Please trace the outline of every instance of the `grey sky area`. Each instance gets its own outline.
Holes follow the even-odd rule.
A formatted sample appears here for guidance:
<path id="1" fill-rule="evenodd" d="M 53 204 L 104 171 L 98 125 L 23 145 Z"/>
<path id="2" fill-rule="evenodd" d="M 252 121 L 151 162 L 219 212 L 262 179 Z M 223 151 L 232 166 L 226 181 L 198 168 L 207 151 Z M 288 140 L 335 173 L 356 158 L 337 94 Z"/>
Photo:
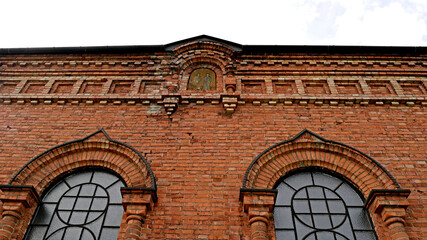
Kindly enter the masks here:
<path id="1" fill-rule="evenodd" d="M 201 0 L 187 1 L 168 1 L 164 0 L 150 1 L 136 1 L 126 0 L 120 1 L 76 0 L 72 1 L 44 0 L 35 1 L 15 0 L 4 0 L 0 2 L 2 28 L 0 32 L 0 48 L 33 47 L 88 46 L 123 45 L 153 45 L 164 44 L 203 34 L 209 35 L 242 44 L 283 45 L 371 45 L 394 46 L 427 46 L 427 0 L 273 0 L 255 1 L 225 0 L 205 1 Z"/>

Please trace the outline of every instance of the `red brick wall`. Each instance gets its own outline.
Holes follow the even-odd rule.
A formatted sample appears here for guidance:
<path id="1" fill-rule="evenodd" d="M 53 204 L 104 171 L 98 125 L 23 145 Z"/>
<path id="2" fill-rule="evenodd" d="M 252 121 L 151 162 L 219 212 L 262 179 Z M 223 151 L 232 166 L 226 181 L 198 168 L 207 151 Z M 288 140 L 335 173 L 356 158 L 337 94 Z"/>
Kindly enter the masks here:
<path id="1" fill-rule="evenodd" d="M 241 236 L 248 236 L 248 226 L 239 201 L 239 192 L 245 170 L 254 157 L 273 144 L 291 138 L 301 130 L 307 128 L 327 139 L 338 141 L 358 149 L 380 162 L 397 180 L 405 188 L 411 189 L 408 223 L 407 227 L 410 234 L 421 238 L 422 211 L 427 203 L 425 195 L 426 188 L 425 175 L 426 131 L 427 126 L 425 114 L 421 107 L 359 106 L 254 106 L 250 105 L 240 106 L 238 111 L 231 116 L 224 116 L 222 106 L 209 104 L 181 106 L 169 119 L 164 114 L 154 115 L 146 115 L 147 106 L 138 105 L 134 106 L 64 105 L 2 105 L 1 120 L 1 183 L 7 183 L 14 173 L 30 159 L 45 150 L 64 142 L 81 138 L 103 127 L 113 139 L 129 144 L 144 154 L 150 163 L 157 180 L 159 199 L 154 208 L 148 215 L 144 230 L 150 238 L 166 238 L 219 237 L 237 239 Z"/>
<path id="2" fill-rule="evenodd" d="M 410 238 L 419 240 L 426 237 L 427 175 L 427 151 L 426 84 L 425 75 L 427 71 L 424 56 L 340 55 L 280 54 L 275 56 L 251 55 L 236 56 L 224 50 L 226 58 L 202 52 L 198 54 L 215 60 L 184 60 L 196 53 L 182 51 L 179 58 L 172 53 L 115 55 L 0 55 L 0 184 L 6 184 L 23 165 L 40 153 L 59 144 L 82 138 L 102 128 L 115 140 L 128 144 L 143 154 L 150 164 L 156 178 L 158 199 L 143 225 L 143 237 L 150 239 L 250 239 L 250 227 L 239 196 L 244 174 L 252 160 L 270 146 L 293 137 L 305 128 L 326 139 L 336 141 L 355 148 L 377 160 L 394 176 L 403 189 L 411 189 L 405 227 Z M 183 68 L 193 69 L 204 64 L 213 64 L 221 77 L 218 90 L 211 92 L 188 92 L 183 85 L 189 73 Z M 236 85 L 237 107 L 233 114 L 226 114 L 220 100 L 229 82 Z M 168 117 L 165 111 L 165 96 L 179 96 L 178 104 Z M 269 235 L 274 238 L 274 227 L 269 224 Z M 231 60 L 235 66 L 222 66 Z M 176 92 L 166 89 L 171 85 L 175 86 Z M 378 231 L 386 231 L 381 225 Z"/>

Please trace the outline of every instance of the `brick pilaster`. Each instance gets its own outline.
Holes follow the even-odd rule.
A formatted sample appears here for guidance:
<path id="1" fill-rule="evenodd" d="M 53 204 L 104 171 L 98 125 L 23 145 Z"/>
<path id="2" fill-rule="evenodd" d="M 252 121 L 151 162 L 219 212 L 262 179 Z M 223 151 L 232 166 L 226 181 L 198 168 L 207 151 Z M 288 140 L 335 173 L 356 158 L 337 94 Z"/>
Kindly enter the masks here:
<path id="1" fill-rule="evenodd" d="M 8 185 L 0 185 L 0 200 L 3 204 L 2 208 L 2 212 L 0 222 L 0 240 L 17 239 L 21 239 L 29 222 L 29 220 L 39 201 L 38 195 L 35 190 L 32 186 Z"/>
<path id="2" fill-rule="evenodd" d="M 392 240 L 409 240 L 409 237 L 406 231 L 405 226 L 406 209 L 409 204 L 407 198 L 411 192 L 408 190 L 398 190 L 373 190 L 369 196 L 366 205 L 370 212 L 374 212 L 375 214 L 379 214 L 381 218 L 389 230 L 390 236 Z"/>
<path id="3" fill-rule="evenodd" d="M 155 193 L 149 190 L 140 188 L 122 188 L 121 191 L 123 198 L 122 202 L 125 212 L 126 217 L 126 221 L 125 234 L 123 239 L 129 240 L 134 239 L 145 239 L 141 237 L 142 226 L 148 212 L 153 208 L 154 202 L 156 200 Z"/>
<path id="4" fill-rule="evenodd" d="M 241 199 L 243 203 L 244 211 L 248 214 L 249 218 L 249 223 L 251 231 L 251 240 L 268 240 L 268 228 L 269 222 L 272 216 L 277 191 L 271 190 L 261 191 L 257 191 L 246 189 L 241 189 Z"/>

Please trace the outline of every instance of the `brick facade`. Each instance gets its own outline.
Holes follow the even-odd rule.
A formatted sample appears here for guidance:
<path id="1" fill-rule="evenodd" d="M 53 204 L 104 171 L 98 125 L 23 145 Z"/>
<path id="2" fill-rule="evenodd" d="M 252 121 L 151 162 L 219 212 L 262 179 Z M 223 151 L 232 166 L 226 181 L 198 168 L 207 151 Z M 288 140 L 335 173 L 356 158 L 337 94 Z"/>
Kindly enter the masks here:
<path id="1" fill-rule="evenodd" d="M 427 199 L 426 160 L 427 52 L 426 48 L 359 47 L 245 46 L 206 36 L 201 36 L 162 46 L 44 49 L 0 49 L 0 199 L 1 203 L 0 239 L 21 239 L 39 200 L 48 187 L 67 173 L 88 167 L 109 169 L 121 176 L 127 187 L 122 189 L 124 210 L 119 239 L 275 239 L 272 214 L 275 198 L 274 184 L 287 173 L 303 169 L 316 168 L 334 172 L 356 187 L 363 194 L 379 240 L 398 239 L 420 240 L 427 238 Z M 201 68 L 212 70 L 216 77 L 216 90 L 187 90 L 191 72 Z"/>

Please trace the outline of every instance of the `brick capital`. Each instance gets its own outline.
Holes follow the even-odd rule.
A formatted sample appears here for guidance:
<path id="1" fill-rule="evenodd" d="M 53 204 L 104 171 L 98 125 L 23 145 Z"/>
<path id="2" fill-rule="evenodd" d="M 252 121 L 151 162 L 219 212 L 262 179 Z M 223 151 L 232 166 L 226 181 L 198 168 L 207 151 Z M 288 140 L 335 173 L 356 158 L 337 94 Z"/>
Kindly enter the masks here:
<path id="1" fill-rule="evenodd" d="M 29 208 L 35 206 L 40 202 L 38 195 L 33 186 L 17 185 L 0 185 L 0 201 L 3 202 L 4 206 L 7 205 L 12 205 L 14 204 L 18 205 L 22 204 L 24 208 Z"/>
<path id="2" fill-rule="evenodd" d="M 272 212 L 274 205 L 277 193 L 277 191 L 273 190 L 267 190 L 263 191 L 263 190 L 241 189 L 240 198 L 243 203 L 244 209 L 245 212 L 249 213 L 249 209 L 252 209 L 252 212 L 256 211 L 263 212 L 263 211 Z"/>
<path id="3" fill-rule="evenodd" d="M 127 187 L 123 187 L 125 188 L 121 188 L 121 193 L 123 198 L 122 201 L 123 206 L 125 210 L 130 209 L 137 209 L 136 205 L 137 206 L 145 206 L 147 210 L 148 211 L 152 209 L 154 205 L 154 202 L 157 200 L 155 192 L 151 189 L 139 188 Z"/>
<path id="4" fill-rule="evenodd" d="M 39 200 L 38 194 L 32 186 L 12 185 L 0 185 L 0 200 L 3 204 L 2 208 L 2 212 L 0 220 L 0 239 L 13 239 L 17 238 L 15 234 L 17 231 L 16 227 L 20 225 L 18 224 L 23 220 L 29 209 L 36 207 Z M 20 238 L 19 234 L 18 230 L 18 238 Z"/>
<path id="5" fill-rule="evenodd" d="M 411 191 L 406 189 L 388 190 L 380 190 L 374 189 L 370 193 L 366 202 L 366 208 L 371 210 L 373 212 L 377 213 L 381 213 L 384 208 L 392 208 L 397 209 L 399 208 L 404 210 L 408 207 L 409 203 L 407 199 Z"/>

